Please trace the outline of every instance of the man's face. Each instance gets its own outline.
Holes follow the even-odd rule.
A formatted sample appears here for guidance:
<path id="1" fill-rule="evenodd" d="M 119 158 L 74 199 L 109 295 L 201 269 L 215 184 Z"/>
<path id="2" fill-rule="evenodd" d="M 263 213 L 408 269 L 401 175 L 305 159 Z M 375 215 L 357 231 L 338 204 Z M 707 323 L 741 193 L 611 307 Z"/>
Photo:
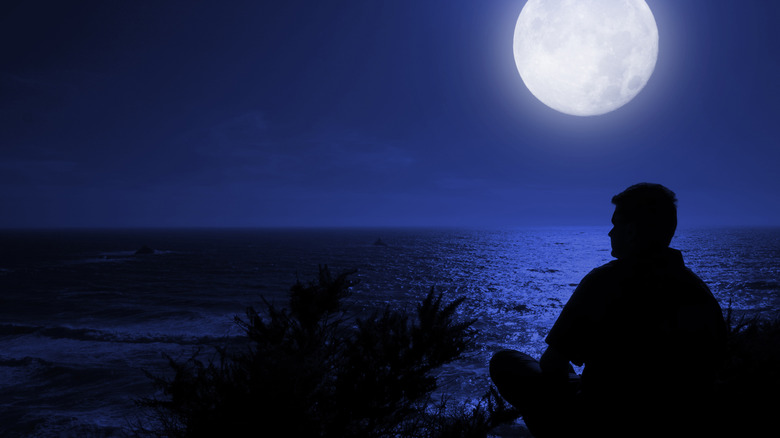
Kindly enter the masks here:
<path id="1" fill-rule="evenodd" d="M 612 217 L 612 221 L 613 227 L 608 234 L 611 240 L 612 256 L 619 259 L 627 256 L 634 252 L 636 243 L 636 236 L 637 230 L 635 224 L 627 222 L 621 214 L 616 209 Z"/>

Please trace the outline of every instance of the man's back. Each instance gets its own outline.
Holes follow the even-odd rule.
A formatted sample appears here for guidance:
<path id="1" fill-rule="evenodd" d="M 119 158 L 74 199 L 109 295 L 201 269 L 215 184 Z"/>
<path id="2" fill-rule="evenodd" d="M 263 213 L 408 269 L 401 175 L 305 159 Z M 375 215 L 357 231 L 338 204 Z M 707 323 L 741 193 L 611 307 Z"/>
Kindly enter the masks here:
<path id="1" fill-rule="evenodd" d="M 585 366 L 582 377 L 582 399 L 589 409 L 619 413 L 621 417 L 636 419 L 657 415 L 676 415 L 683 407 L 701 404 L 708 388 L 713 382 L 720 363 L 725 342 L 726 330 L 720 307 L 705 284 L 685 266 L 679 252 L 668 248 L 651 256 L 615 260 L 594 270 L 583 279 L 551 330 L 547 339 L 548 344 L 559 350 L 573 362 Z"/>

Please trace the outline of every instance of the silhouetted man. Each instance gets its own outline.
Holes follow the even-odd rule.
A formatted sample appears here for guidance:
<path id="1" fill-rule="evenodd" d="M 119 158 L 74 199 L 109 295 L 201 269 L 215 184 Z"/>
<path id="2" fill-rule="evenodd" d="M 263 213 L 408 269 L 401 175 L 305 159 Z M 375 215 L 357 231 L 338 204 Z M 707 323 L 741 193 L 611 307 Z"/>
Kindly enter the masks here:
<path id="1" fill-rule="evenodd" d="M 539 362 L 520 352 L 507 350 L 496 353 L 490 363 L 491 376 L 501 395 L 520 410 L 531 432 L 537 437 L 560 436 L 686 436 L 695 431 L 697 436 L 708 426 L 704 416 L 725 346 L 726 328 L 721 309 L 706 285 L 684 265 L 680 252 L 668 247 L 677 226 L 675 194 L 660 184 L 641 183 L 630 187 L 612 199 L 615 209 L 610 233 L 613 261 L 595 269 L 585 276 L 574 292 L 547 336 L 548 347 Z M 581 378 L 574 373 L 570 363 L 584 366 Z"/>

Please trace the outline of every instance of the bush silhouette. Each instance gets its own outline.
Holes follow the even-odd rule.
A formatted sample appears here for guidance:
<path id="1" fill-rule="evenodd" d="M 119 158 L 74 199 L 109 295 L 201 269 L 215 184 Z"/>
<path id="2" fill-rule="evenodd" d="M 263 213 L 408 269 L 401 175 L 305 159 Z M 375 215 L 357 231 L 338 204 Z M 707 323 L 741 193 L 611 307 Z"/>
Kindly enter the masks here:
<path id="1" fill-rule="evenodd" d="M 389 308 L 365 318 L 348 315 L 341 303 L 354 283 L 348 278 L 352 271 L 332 277 L 327 267 L 321 267 L 318 282 L 305 285 L 299 282 L 290 289 L 289 309 L 280 309 L 266 301 L 262 312 L 248 308 L 245 319 L 235 318 L 246 334 L 246 345 L 219 348 L 216 360 L 202 362 L 196 355 L 183 362 L 167 357 L 174 377 L 149 376 L 163 396 L 137 401 L 149 416 L 137 431 L 159 436 L 185 437 L 244 436 L 366 437 L 399 436 L 420 437 L 449 436 L 483 436 L 498 423 L 516 418 L 516 414 L 491 390 L 474 406 L 448 404 L 446 400 L 434 401 L 430 395 L 438 386 L 433 370 L 462 356 L 472 341 L 471 321 L 459 321 L 454 313 L 464 298 L 445 303 L 432 289 L 412 312 Z"/>
<path id="2" fill-rule="evenodd" d="M 755 316 L 733 320 L 730 305 L 727 318 L 729 328 L 728 349 L 724 366 L 720 374 L 716 395 L 719 407 L 715 414 L 719 417 L 721 431 L 719 436 L 763 436 L 775 426 L 777 413 L 780 408 L 777 395 L 780 391 L 780 319 L 776 317 L 770 318 Z"/>

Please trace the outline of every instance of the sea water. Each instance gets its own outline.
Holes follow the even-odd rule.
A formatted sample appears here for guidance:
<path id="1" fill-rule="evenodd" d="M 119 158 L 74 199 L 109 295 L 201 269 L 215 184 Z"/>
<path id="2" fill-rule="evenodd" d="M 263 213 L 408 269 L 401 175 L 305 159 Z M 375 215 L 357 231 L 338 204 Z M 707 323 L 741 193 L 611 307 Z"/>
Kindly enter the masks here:
<path id="1" fill-rule="evenodd" d="M 264 299 L 284 305 L 290 285 L 316 279 L 319 265 L 327 264 L 333 273 L 357 269 L 350 305 L 359 312 L 404 307 L 412 309 L 431 288 L 444 292 L 445 300 L 466 296 L 460 317 L 475 319 L 476 344 L 463 359 L 437 371 L 442 389 L 463 402 L 480 397 L 488 387 L 487 364 L 492 353 L 501 348 L 516 348 L 538 357 L 544 349 L 545 335 L 581 278 L 594 268 L 611 260 L 607 227 L 576 227 L 485 230 L 449 229 L 139 230 L 86 230 L 0 231 L 0 436 L 122 436 L 138 414 L 133 400 L 155 394 L 145 371 L 160 375 L 168 371 L 164 353 L 184 360 L 200 349 L 202 359 L 214 354 L 212 347 L 243 334 L 233 321 L 248 306 L 260 306 Z M 774 315 L 780 307 L 780 228 L 755 229 L 692 229 L 679 231 L 671 245 L 681 250 L 688 266 L 707 283 L 724 309 L 730 306 L 735 312 Z M 154 255 L 134 255 L 143 244 L 155 249 Z M 647 296 L 647 306 L 666 305 Z"/>

